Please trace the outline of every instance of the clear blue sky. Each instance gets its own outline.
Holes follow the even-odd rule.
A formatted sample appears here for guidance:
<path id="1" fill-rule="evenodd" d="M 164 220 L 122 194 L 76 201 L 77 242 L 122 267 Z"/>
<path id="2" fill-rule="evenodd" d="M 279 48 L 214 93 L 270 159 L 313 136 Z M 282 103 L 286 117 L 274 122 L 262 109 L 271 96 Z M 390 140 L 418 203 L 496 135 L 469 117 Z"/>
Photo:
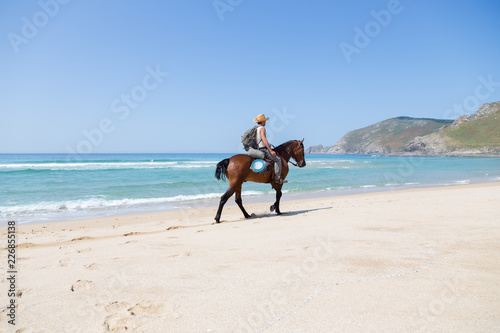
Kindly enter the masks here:
<path id="1" fill-rule="evenodd" d="M 254 116 L 263 113 L 275 120 L 267 124 L 275 145 L 288 140 L 305 138 L 305 145 L 333 145 L 345 132 L 396 116 L 456 118 L 460 111 L 471 113 L 475 105 L 500 100 L 500 2 L 495 0 L 463 1 L 444 0 L 358 1 L 239 0 L 89 1 L 68 0 L 14 1 L 0 0 L 0 153 L 133 152 L 238 152 L 241 134 L 252 125 Z"/>

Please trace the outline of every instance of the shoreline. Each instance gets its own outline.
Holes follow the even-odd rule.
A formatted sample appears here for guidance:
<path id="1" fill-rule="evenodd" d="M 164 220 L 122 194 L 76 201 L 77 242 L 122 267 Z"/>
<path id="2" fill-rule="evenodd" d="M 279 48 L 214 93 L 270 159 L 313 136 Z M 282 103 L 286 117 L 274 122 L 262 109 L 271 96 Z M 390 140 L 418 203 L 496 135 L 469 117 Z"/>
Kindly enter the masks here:
<path id="1" fill-rule="evenodd" d="M 93 210 L 89 212 L 87 211 L 77 212 L 75 217 L 69 219 L 65 216 L 44 218 L 44 220 L 40 220 L 34 217 L 8 217 L 4 218 L 0 227 L 9 221 L 13 220 L 20 225 L 29 225 L 93 219 L 100 219 L 141 214 L 156 213 L 189 209 L 210 208 L 217 209 L 219 202 L 219 198 L 207 199 L 187 201 L 173 202 L 169 203 L 175 206 L 169 209 L 157 207 L 131 207 L 115 209 L 103 209 L 101 212 Z M 372 193 L 409 190 L 423 188 L 437 188 L 470 184 L 484 184 L 500 182 L 497 178 L 490 181 L 485 181 L 481 180 L 477 181 L 465 180 L 456 181 L 443 184 L 427 184 L 417 183 L 399 185 L 355 187 L 309 191 L 298 191 L 288 192 L 284 191 L 280 202 L 292 201 L 355 195 L 366 193 Z M 275 197 L 274 190 L 270 189 L 271 193 L 254 195 L 256 194 L 247 195 L 243 194 L 243 204 L 260 204 L 269 203 L 270 206 L 274 201 Z M 234 196 L 226 203 L 225 207 L 235 205 Z M 25 222 L 21 220 L 29 220 Z"/>
<path id="2" fill-rule="evenodd" d="M 57 156 L 36 154 L 31 157 L 5 158 L 2 166 L 7 177 L 4 192 L 0 197 L 0 227 L 13 220 L 20 224 L 31 224 L 95 218 L 182 209 L 189 207 L 217 207 L 221 196 L 229 184 L 214 180 L 212 166 L 224 155 L 215 153 L 211 154 L 107 154 L 86 156 L 81 163 L 65 163 Z M 289 184 L 285 185 L 282 201 L 369 192 L 495 181 L 500 180 L 498 172 L 500 160 L 495 159 L 490 162 L 465 159 L 456 162 L 447 158 L 424 158 L 420 159 L 389 157 L 376 157 L 352 155 L 309 155 L 309 168 L 299 170 L 295 168 L 290 169 Z M 243 186 L 243 204 L 274 202 L 274 192 L 270 185 L 248 183 Z M 28 186 L 19 186 L 16 178 L 30 183 L 34 190 L 30 191 Z"/>
<path id="3" fill-rule="evenodd" d="M 399 157 L 433 157 L 454 158 L 471 157 L 476 158 L 474 157 L 481 158 L 500 158 L 500 153 L 462 153 L 464 154 L 458 152 L 442 154 L 426 154 L 420 153 L 422 154 L 404 153 L 405 152 L 400 153 L 378 154 L 376 153 L 356 154 L 340 153 L 342 154 L 332 153 L 325 153 L 316 152 L 312 153 L 306 153 L 306 155 L 315 155 L 319 156 L 326 155 L 352 156 L 381 156 L 392 157 L 390 156 Z"/>
<path id="4" fill-rule="evenodd" d="M 270 214 L 268 204 L 256 203 L 244 206 L 256 216 L 245 220 L 236 204 L 224 208 L 221 224 L 213 224 L 214 209 L 209 207 L 102 218 L 17 226 L 18 290 L 18 328 L 27 331 L 119 332 L 174 331 L 208 332 L 287 331 L 417 331 L 492 332 L 500 329 L 500 316 L 497 310 L 500 305 L 500 222 L 497 217 L 500 200 L 500 182 L 367 193 L 282 202 L 283 215 Z M 3 312 L 0 323 L 5 325 L 7 318 Z M 6 228 L 2 228 L 2 239 L 6 239 Z M 49 305 L 52 315 L 45 315 Z M 0 312 L 6 309 L 4 300 Z"/>
<path id="5" fill-rule="evenodd" d="M 96 225 L 96 222 L 105 227 L 109 227 L 114 221 L 123 220 L 129 221 L 134 220 L 143 220 L 149 218 L 157 219 L 164 218 L 172 218 L 175 220 L 182 215 L 181 222 L 185 217 L 196 218 L 196 213 L 200 213 L 200 218 L 204 218 L 213 213 L 212 220 L 206 225 L 217 225 L 213 219 L 217 210 L 218 204 L 218 200 L 204 205 L 181 207 L 175 209 L 144 211 L 133 213 L 64 220 L 17 224 L 19 228 L 28 228 L 36 227 L 35 229 L 45 228 L 59 224 L 66 226 L 70 224 Z M 347 200 L 352 199 L 356 200 L 371 196 L 384 195 L 425 192 L 426 191 L 436 191 L 450 189 L 455 189 L 500 187 L 500 181 L 494 181 L 490 182 L 483 182 L 464 184 L 459 184 L 436 186 L 426 186 L 412 187 L 401 189 L 389 189 L 377 190 L 380 188 L 369 188 L 360 192 L 348 193 L 340 192 L 334 195 L 330 195 L 332 191 L 326 191 L 307 193 L 298 193 L 294 196 L 288 196 L 283 195 L 280 206 L 285 215 L 287 211 L 286 206 L 297 206 L 314 204 L 316 202 L 323 205 L 324 201 L 341 200 Z M 275 196 L 270 194 L 266 196 L 254 196 L 255 201 L 245 200 L 243 202 L 245 209 L 251 214 L 250 209 L 256 209 L 260 212 L 257 217 L 270 216 L 278 215 L 267 210 L 274 202 Z M 237 220 L 246 221 L 234 200 L 228 200 L 223 210 L 221 222 L 229 222 L 224 218 L 226 210 Z M 179 227 L 175 224 L 170 227 Z M 181 225 L 180 227 L 186 227 L 185 225 Z"/>

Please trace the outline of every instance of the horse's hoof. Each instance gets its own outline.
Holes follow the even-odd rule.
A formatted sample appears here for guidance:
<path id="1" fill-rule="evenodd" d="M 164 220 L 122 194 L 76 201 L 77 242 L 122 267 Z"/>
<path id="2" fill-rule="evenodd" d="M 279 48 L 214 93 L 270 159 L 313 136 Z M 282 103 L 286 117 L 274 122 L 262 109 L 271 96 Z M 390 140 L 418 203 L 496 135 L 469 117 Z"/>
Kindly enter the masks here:
<path id="1" fill-rule="evenodd" d="M 274 205 L 270 206 L 271 213 L 272 212 L 276 211 L 275 210 L 275 205 Z"/>

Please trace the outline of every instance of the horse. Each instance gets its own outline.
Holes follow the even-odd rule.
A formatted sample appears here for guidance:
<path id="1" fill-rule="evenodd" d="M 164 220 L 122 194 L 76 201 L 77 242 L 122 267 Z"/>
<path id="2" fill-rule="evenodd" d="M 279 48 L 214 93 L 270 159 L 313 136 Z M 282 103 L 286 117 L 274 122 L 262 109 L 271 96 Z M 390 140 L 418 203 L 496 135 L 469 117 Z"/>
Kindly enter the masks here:
<path id="1" fill-rule="evenodd" d="M 283 185 L 274 181 L 274 169 L 260 174 L 253 172 L 250 167 L 254 159 L 246 154 L 239 154 L 219 162 L 216 167 L 215 176 L 217 180 L 225 180 L 226 177 L 229 181 L 229 187 L 225 193 L 221 196 L 220 202 L 215 219 L 216 223 L 220 223 L 220 218 L 224 205 L 231 196 L 236 193 L 235 201 L 241 210 L 245 218 L 249 218 L 250 216 L 243 207 L 241 195 L 241 191 L 243 182 L 250 181 L 260 183 L 270 183 L 276 192 L 276 202 L 270 207 L 271 211 L 275 211 L 278 215 L 282 214 L 279 206 L 282 193 L 281 189 Z M 301 168 L 306 166 L 303 143 L 304 139 L 300 140 L 291 140 L 280 145 L 274 149 L 277 155 L 281 157 L 282 163 L 281 178 L 285 179 L 289 171 L 288 166 L 289 162 Z M 296 164 L 290 161 L 292 157 L 298 163 Z"/>

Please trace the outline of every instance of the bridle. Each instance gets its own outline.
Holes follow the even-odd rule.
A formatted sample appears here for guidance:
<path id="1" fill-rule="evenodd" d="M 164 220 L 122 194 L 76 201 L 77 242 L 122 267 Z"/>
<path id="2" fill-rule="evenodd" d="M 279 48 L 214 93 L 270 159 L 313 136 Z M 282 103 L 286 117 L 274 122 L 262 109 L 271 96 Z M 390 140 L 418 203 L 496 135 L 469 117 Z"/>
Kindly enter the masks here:
<path id="1" fill-rule="evenodd" d="M 295 166 L 297 167 L 301 167 L 298 165 L 298 163 L 291 162 L 293 161 L 290 159 L 289 162 L 290 163 Z M 291 158 L 292 157 L 295 159 L 293 156 L 293 154 L 289 153 Z M 294 148 L 292 152 L 294 152 L 296 148 Z M 301 162 L 305 162 L 303 161 L 305 160 L 301 161 Z"/>
<path id="2" fill-rule="evenodd" d="M 299 167 L 298 162 L 297 164 L 293 162 L 292 162 L 291 158 L 296 159 L 291 155 L 293 154 L 289 151 L 289 147 L 284 147 L 284 148 L 286 152 L 290 157 L 289 161 L 287 162 L 290 163 L 295 166 L 300 168 L 300 165 Z M 296 148 L 293 148 L 292 152 L 294 152 Z M 305 159 L 301 161 L 305 163 Z M 274 148 L 277 148 L 272 145 L 270 145 Z"/>

